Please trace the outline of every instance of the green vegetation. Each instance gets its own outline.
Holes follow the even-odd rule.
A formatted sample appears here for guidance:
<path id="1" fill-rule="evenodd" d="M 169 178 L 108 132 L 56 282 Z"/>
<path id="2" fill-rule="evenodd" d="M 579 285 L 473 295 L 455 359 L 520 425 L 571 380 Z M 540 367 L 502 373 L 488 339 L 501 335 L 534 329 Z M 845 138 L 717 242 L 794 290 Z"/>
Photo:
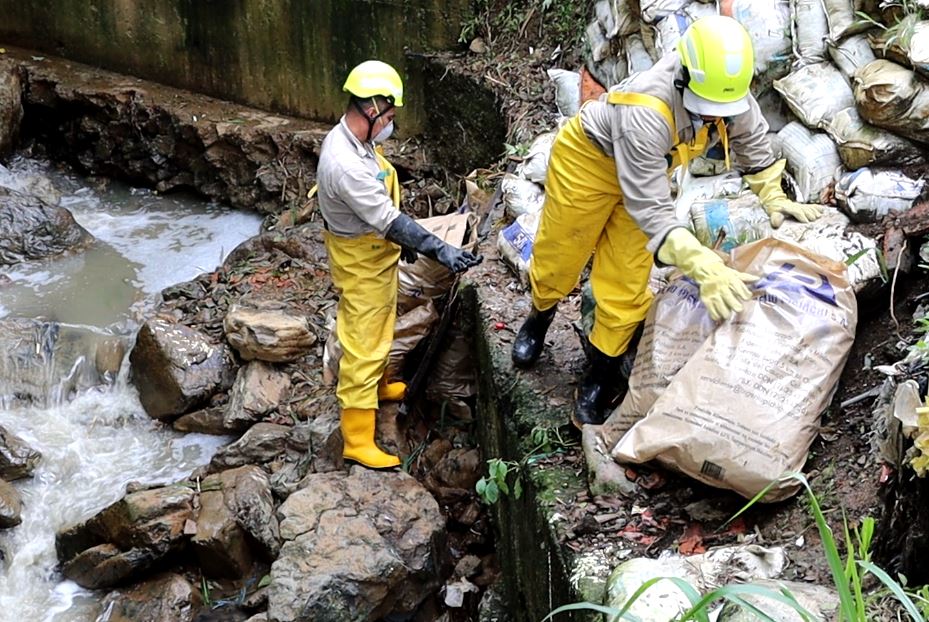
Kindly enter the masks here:
<path id="1" fill-rule="evenodd" d="M 870 552 L 875 526 L 873 518 L 864 518 L 858 526 L 851 527 L 844 521 L 845 560 L 841 557 L 836 539 L 826 520 L 818 500 L 805 476 L 800 473 L 788 473 L 770 484 L 729 520 L 735 520 L 766 495 L 774 485 L 792 480 L 799 482 L 805 489 L 811 512 L 823 544 L 823 551 L 833 579 L 833 587 L 839 596 L 839 605 L 835 620 L 839 622 L 867 622 L 874 619 L 870 612 L 881 599 L 891 598 L 915 622 L 926 622 L 929 611 L 929 588 L 924 587 L 917 591 L 906 591 L 904 579 L 896 580 L 872 562 Z M 691 608 L 674 621 L 687 621 L 708 622 L 710 610 L 725 601 L 747 610 L 760 620 L 773 621 L 758 605 L 748 601 L 746 597 L 755 596 L 780 602 L 789 606 L 806 622 L 820 618 L 806 610 L 787 589 L 776 590 L 766 586 L 750 584 L 728 584 L 713 590 L 702 596 L 694 586 L 681 579 L 660 577 L 644 583 L 620 609 L 589 603 L 579 603 L 560 607 L 550 613 L 546 620 L 567 611 L 588 610 L 608 614 L 610 622 L 637 619 L 627 612 L 639 597 L 660 581 L 671 581 L 685 594 L 691 604 Z M 867 593 L 864 587 L 869 576 L 875 578 L 883 587 Z"/>
<path id="2" fill-rule="evenodd" d="M 564 48 L 573 48 L 582 42 L 591 5 L 581 0 L 478 0 L 474 0 L 472 16 L 463 23 L 459 37 L 459 42 L 468 43 L 479 36 L 490 46 L 499 38 L 524 43 L 527 36 L 549 41 Z"/>

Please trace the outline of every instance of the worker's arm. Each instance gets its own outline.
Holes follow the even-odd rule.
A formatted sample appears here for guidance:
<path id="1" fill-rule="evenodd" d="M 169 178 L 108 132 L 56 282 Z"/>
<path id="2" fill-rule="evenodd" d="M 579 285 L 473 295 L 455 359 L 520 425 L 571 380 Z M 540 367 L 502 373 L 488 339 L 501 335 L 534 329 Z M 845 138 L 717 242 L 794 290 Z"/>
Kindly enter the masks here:
<path id="1" fill-rule="evenodd" d="M 360 219 L 370 226 L 381 235 L 385 235 L 391 224 L 401 213 L 394 204 L 386 189 L 385 184 L 367 169 L 362 167 L 349 167 L 344 170 L 337 183 L 337 193 L 356 215 Z"/>

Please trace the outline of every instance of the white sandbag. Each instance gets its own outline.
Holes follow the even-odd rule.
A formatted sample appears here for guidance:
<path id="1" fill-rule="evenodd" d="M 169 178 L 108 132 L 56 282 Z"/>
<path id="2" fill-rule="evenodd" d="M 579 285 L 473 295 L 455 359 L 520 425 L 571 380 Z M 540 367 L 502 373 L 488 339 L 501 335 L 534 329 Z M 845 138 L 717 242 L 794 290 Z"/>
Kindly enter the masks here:
<path id="1" fill-rule="evenodd" d="M 536 137 L 530 147 L 528 152 L 523 161 L 517 168 L 517 175 L 527 180 L 535 183 L 544 185 L 548 167 L 548 163 L 556 134 L 555 132 L 546 132 Z M 514 218 L 520 214 L 513 214 Z"/>
<path id="2" fill-rule="evenodd" d="M 640 463 L 653 460 L 712 486 L 731 489 L 750 499 L 783 473 L 802 470 L 810 445 L 819 431 L 819 418 L 831 400 L 854 339 L 857 320 L 857 301 L 845 277 L 845 266 L 771 238 L 733 250 L 731 264 L 735 269 L 762 277 L 752 288 L 761 294 L 746 302 L 736 321 L 723 322 L 703 341 L 650 408 L 645 418 L 635 424 L 612 450 L 613 458 L 622 463 Z M 763 501 L 777 501 L 798 492 L 799 484 L 791 482 L 775 486 Z"/>
<path id="3" fill-rule="evenodd" d="M 821 0 L 791 0 L 791 8 L 793 44 L 794 53 L 801 65 L 819 62 L 826 60 L 826 40 L 829 33 L 828 22 Z"/>
<path id="4" fill-rule="evenodd" d="M 740 173 L 733 171 L 728 171 L 712 176 L 696 176 L 688 169 L 678 168 L 676 174 L 678 191 L 674 202 L 676 219 L 683 223 L 689 223 L 691 207 L 695 202 L 708 199 L 737 196 L 741 191 L 743 184 Z"/>
<path id="5" fill-rule="evenodd" d="M 836 145 L 828 135 L 820 132 L 812 132 L 798 122 L 791 122 L 778 133 L 778 147 L 787 161 L 787 166 L 797 183 L 799 195 L 797 201 L 819 203 L 821 194 L 834 180 L 836 171 L 842 164 Z"/>
<path id="6" fill-rule="evenodd" d="M 538 184 L 513 174 L 507 173 L 501 183 L 501 188 L 506 215 L 513 220 L 527 213 L 534 213 L 541 210 L 545 197 L 544 189 Z"/>
<path id="7" fill-rule="evenodd" d="M 618 83 L 626 77 L 627 65 L 624 57 L 609 56 L 598 62 L 593 62 L 589 60 L 586 64 L 587 69 L 596 81 L 608 89 L 612 86 Z"/>
<path id="8" fill-rule="evenodd" d="M 598 21 L 594 19 L 588 26 L 586 30 L 587 42 L 590 52 L 590 57 L 593 62 L 598 63 L 611 55 L 611 45 L 610 40 L 606 38 Z"/>
<path id="9" fill-rule="evenodd" d="M 863 35 L 857 35 L 848 38 L 838 44 L 828 41 L 828 48 L 829 54 L 838 68 L 850 80 L 858 68 L 871 62 L 876 58 L 867 37 Z"/>
<path id="10" fill-rule="evenodd" d="M 601 428 L 601 433 L 608 447 L 614 447 L 627 431 L 647 413 L 678 372 L 715 329 L 715 324 L 699 297 L 699 288 L 694 281 L 683 277 L 679 273 L 658 291 L 648 311 L 629 381 L 629 389 L 621 404 L 614 409 Z"/>
<path id="11" fill-rule="evenodd" d="M 793 112 L 806 126 L 813 129 L 823 127 L 828 124 L 837 112 L 855 104 L 855 98 L 848 80 L 832 64 L 824 62 L 805 66 L 797 69 L 785 77 L 774 81 L 774 88 L 780 94 Z"/>
<path id="12" fill-rule="evenodd" d="M 528 285 L 529 262 L 531 257 L 534 239 L 538 229 L 541 212 L 532 212 L 520 216 L 511 224 L 499 232 L 497 242 L 497 248 L 500 256 L 504 261 L 516 274 L 524 285 Z"/>
<path id="13" fill-rule="evenodd" d="M 822 0 L 829 27 L 829 34 L 832 41 L 840 41 L 847 37 L 864 31 L 871 27 L 871 23 L 858 17 L 855 12 L 854 0 Z"/>
<path id="14" fill-rule="evenodd" d="M 836 209 L 827 207 L 822 217 L 811 223 L 800 223 L 793 220 L 785 220 L 784 224 L 774 232 L 772 237 L 794 244 L 816 254 L 847 265 L 847 280 L 855 292 L 860 295 L 866 295 L 878 291 L 884 281 L 882 264 L 882 256 L 876 240 L 849 230 L 850 220 Z"/>
<path id="15" fill-rule="evenodd" d="M 862 168 L 843 175 L 838 179 L 835 188 L 835 195 L 838 205 L 853 222 L 879 222 L 891 212 L 902 212 L 909 209 L 920 195 L 925 184 L 924 180 L 911 178 L 899 171 Z"/>
<path id="16" fill-rule="evenodd" d="M 655 40 L 659 58 L 673 50 L 687 28 L 695 21 L 703 17 L 718 14 L 715 6 L 698 3 L 694 3 L 665 17 L 655 27 L 656 36 Z"/>
<path id="17" fill-rule="evenodd" d="M 754 193 L 748 192 L 736 197 L 704 199 L 693 203 L 690 210 L 695 234 L 702 244 L 714 249 L 722 231 L 723 239 L 719 249 L 727 253 L 738 246 L 760 240 L 771 235 L 773 231 L 768 214 L 763 207 L 759 198 Z"/>
<path id="18" fill-rule="evenodd" d="M 650 24 L 655 24 L 662 19 L 687 6 L 691 3 L 691 0 L 640 0 L 640 14 L 643 21 Z"/>
<path id="19" fill-rule="evenodd" d="M 763 115 L 769 126 L 769 131 L 776 132 L 795 119 L 795 117 L 777 91 L 770 89 L 756 96 L 756 100 Z"/>
<path id="20" fill-rule="evenodd" d="M 547 70 L 547 74 L 555 86 L 556 91 L 555 102 L 560 114 L 567 117 L 573 116 L 578 112 L 580 105 L 581 76 L 578 72 L 557 68 L 552 68 Z"/>
<path id="21" fill-rule="evenodd" d="M 886 60 L 878 59 L 860 68 L 854 75 L 854 93 L 858 111 L 864 119 L 873 124 L 921 143 L 929 143 L 929 83 L 919 78 L 913 71 Z"/>
<path id="22" fill-rule="evenodd" d="M 752 40 L 754 49 L 756 82 L 761 77 L 777 78 L 788 70 L 791 58 L 792 46 L 790 35 L 790 8 L 787 0 L 719 0 L 719 13 L 735 18 L 746 28 Z"/>
<path id="23" fill-rule="evenodd" d="M 618 35 L 623 36 L 631 34 L 638 30 L 638 21 L 634 9 L 629 0 L 601 0 L 595 4 L 595 15 L 606 37 L 612 39 Z"/>
<path id="24" fill-rule="evenodd" d="M 654 60 L 648 52 L 640 33 L 627 36 L 624 42 L 627 62 L 627 71 L 628 75 L 636 74 L 649 69 L 654 65 Z"/>
<path id="25" fill-rule="evenodd" d="M 904 138 L 865 122 L 854 107 L 850 107 L 837 113 L 825 129 L 837 143 L 840 156 L 845 167 L 851 171 L 867 166 L 899 166 L 920 165 L 925 163 L 925 157 L 916 144 Z"/>

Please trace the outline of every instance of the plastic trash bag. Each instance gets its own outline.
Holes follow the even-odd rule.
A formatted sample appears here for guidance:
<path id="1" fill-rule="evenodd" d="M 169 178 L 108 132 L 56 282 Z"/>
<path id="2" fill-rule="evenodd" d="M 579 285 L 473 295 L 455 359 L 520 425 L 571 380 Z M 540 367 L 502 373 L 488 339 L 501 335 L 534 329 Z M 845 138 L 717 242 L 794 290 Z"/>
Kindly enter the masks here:
<path id="1" fill-rule="evenodd" d="M 921 194 L 925 184 L 924 180 L 911 178 L 899 171 L 893 170 L 877 170 L 866 167 L 843 175 L 838 179 L 835 188 L 835 195 L 837 203 L 853 222 L 879 222 L 891 212 L 902 212 L 910 209 Z"/>
<path id="2" fill-rule="evenodd" d="M 501 258 L 514 272 L 520 279 L 523 284 L 528 286 L 529 280 L 528 274 L 534 239 L 538 229 L 541 212 L 532 212 L 521 215 L 511 224 L 499 232 L 497 242 L 497 248 Z"/>
<path id="3" fill-rule="evenodd" d="M 555 101 L 560 114 L 566 117 L 574 116 L 578 112 L 580 105 L 581 78 L 580 73 L 563 69 L 555 68 L 547 69 L 547 74 L 555 85 L 556 92 Z"/>
<path id="4" fill-rule="evenodd" d="M 846 78 L 832 64 L 823 62 L 804 66 L 792 72 L 784 78 L 774 81 L 774 88 L 783 98 L 793 112 L 810 129 L 823 128 L 830 122 L 836 113 L 855 104 L 855 96 Z"/>
<path id="5" fill-rule="evenodd" d="M 525 214 L 541 211 L 545 196 L 544 189 L 538 184 L 513 174 L 507 173 L 501 183 L 501 187 L 506 214 L 510 219 L 515 219 Z"/>
<path id="6" fill-rule="evenodd" d="M 865 122 L 854 107 L 849 107 L 837 113 L 829 124 L 825 128 L 838 145 L 839 153 L 845 167 L 851 171 L 867 166 L 903 166 L 916 165 L 925 163 L 925 157 L 916 144 L 904 138 Z"/>
<path id="7" fill-rule="evenodd" d="M 921 143 L 929 143 L 929 83 L 922 80 L 911 70 L 886 60 L 878 59 L 860 68 L 854 75 L 854 94 L 859 112 L 864 119 L 873 124 Z"/>

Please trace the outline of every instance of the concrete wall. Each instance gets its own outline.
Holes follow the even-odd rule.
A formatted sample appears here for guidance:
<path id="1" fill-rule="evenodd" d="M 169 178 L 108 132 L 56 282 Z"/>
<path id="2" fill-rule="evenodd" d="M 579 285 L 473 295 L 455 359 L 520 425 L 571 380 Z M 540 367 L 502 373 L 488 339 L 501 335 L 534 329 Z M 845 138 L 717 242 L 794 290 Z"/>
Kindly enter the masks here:
<path id="1" fill-rule="evenodd" d="M 403 134 L 417 133 L 423 129 L 428 101 L 416 52 L 454 48 L 470 0 L 43 0 L 0 0 L 0 43 L 23 46 L 116 71 L 266 109 L 325 121 L 339 118 L 346 102 L 340 87 L 351 66 L 373 56 L 394 64 L 407 80 L 407 107 L 397 119 Z"/>

